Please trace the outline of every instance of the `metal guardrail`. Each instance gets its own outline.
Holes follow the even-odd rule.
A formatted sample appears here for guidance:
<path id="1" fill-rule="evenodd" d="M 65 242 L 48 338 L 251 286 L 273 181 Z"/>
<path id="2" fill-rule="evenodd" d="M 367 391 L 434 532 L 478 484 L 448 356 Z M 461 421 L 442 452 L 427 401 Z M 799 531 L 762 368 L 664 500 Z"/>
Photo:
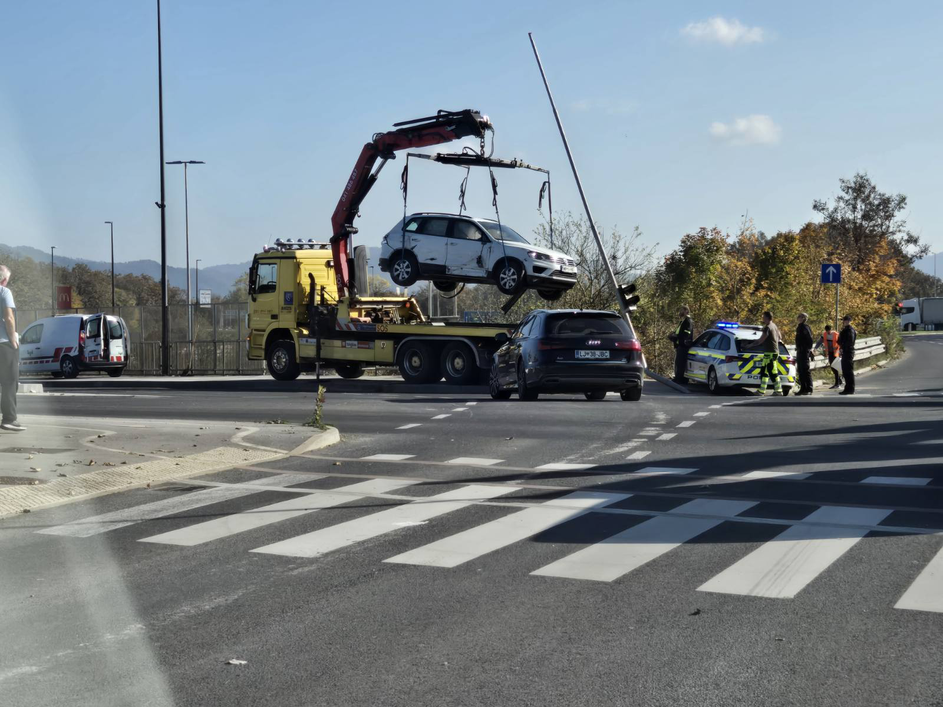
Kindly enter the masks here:
<path id="1" fill-rule="evenodd" d="M 886 348 L 882 342 L 881 337 L 871 337 L 860 339 L 856 342 L 855 361 L 859 361 L 871 358 L 886 352 Z M 815 370 L 821 369 L 829 367 L 828 359 L 824 358 L 817 358 L 811 362 L 810 369 Z M 795 356 L 796 350 L 794 346 L 786 346 L 791 355 Z"/>

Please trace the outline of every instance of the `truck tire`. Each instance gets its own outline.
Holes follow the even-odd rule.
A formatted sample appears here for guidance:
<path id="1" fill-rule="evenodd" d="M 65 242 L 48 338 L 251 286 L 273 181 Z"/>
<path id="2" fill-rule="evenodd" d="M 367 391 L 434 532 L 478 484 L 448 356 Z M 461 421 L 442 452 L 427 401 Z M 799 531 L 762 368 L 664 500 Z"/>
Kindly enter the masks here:
<path id="1" fill-rule="evenodd" d="M 339 364 L 334 364 L 334 369 L 337 375 L 345 379 L 356 379 L 361 377 L 365 371 L 362 363 L 356 362 L 355 363 Z"/>
<path id="2" fill-rule="evenodd" d="M 441 369 L 447 383 L 454 385 L 470 385 L 476 381 L 479 373 L 475 354 L 466 344 L 459 342 L 454 342 L 446 345 L 441 358 Z"/>
<path id="3" fill-rule="evenodd" d="M 300 367 L 297 361 L 294 343 L 290 340 L 282 339 L 273 342 L 269 345 L 266 360 L 268 370 L 274 379 L 281 381 L 289 381 L 294 380 L 300 375 Z"/>
<path id="4" fill-rule="evenodd" d="M 408 342 L 402 346 L 399 358 L 399 369 L 404 380 L 411 383 L 430 383 L 439 381 L 442 375 L 438 353 L 429 344 L 419 341 L 414 342 Z"/>

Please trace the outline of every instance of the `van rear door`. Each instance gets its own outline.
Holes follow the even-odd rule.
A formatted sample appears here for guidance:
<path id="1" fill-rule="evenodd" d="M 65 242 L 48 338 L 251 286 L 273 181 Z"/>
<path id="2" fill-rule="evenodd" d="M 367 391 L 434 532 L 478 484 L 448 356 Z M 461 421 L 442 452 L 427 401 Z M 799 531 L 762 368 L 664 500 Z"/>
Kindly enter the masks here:
<path id="1" fill-rule="evenodd" d="M 90 362 L 100 362 L 108 359 L 102 357 L 107 355 L 107 352 L 103 352 L 103 327 L 104 315 L 100 314 L 87 317 L 84 322 L 85 343 L 84 341 L 85 361 Z"/>
<path id="2" fill-rule="evenodd" d="M 117 317 L 108 316 L 106 319 L 106 324 L 108 328 L 108 335 L 107 339 L 109 343 L 108 359 L 110 362 L 121 363 L 126 362 L 127 356 L 127 352 L 125 346 L 125 333 L 123 323 L 121 319 Z"/>

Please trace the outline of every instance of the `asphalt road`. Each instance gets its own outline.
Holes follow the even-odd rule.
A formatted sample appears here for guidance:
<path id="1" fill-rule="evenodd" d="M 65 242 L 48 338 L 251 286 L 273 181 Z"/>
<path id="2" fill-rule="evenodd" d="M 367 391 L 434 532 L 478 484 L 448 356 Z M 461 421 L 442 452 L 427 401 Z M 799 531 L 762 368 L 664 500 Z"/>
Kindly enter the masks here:
<path id="1" fill-rule="evenodd" d="M 943 454 L 943 336 L 909 340 L 910 354 L 902 363 L 860 379 L 855 397 L 821 391 L 809 398 L 685 395 L 652 384 L 640 404 L 553 396 L 533 403 L 495 402 L 482 395 L 331 394 L 324 417 L 343 431 L 342 442 L 321 452 L 157 488 L 135 490 L 0 521 L 0 636 L 0 704 L 22 705 L 943 705 Z M 126 390 L 23 399 L 24 413 L 137 417 L 298 422 L 308 417 L 313 401 L 307 394 L 167 391 L 146 399 Z M 208 483 L 240 484 L 270 476 L 268 487 L 234 498 L 193 503 Z"/>

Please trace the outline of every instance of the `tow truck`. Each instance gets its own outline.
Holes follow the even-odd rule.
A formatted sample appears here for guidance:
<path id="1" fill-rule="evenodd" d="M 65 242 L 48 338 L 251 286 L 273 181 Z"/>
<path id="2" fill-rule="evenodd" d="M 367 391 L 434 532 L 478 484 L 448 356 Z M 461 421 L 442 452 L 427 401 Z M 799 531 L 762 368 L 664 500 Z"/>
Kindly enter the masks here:
<path id="1" fill-rule="evenodd" d="M 329 243 L 281 239 L 254 256 L 249 275 L 248 358 L 266 361 L 268 372 L 277 380 L 293 380 L 304 370 L 311 370 L 320 364 L 332 368 L 343 378 L 360 378 L 366 366 L 396 366 L 407 382 L 426 383 L 442 380 L 458 385 L 477 383 L 490 368 L 499 333 L 509 334 L 514 324 L 433 323 L 423 313 L 415 298 L 407 296 L 368 297 L 358 295 L 357 283 L 366 280 L 366 250 L 361 245 L 351 258 L 350 239 L 357 231 L 353 224 L 363 201 L 384 166 L 398 151 L 431 146 L 473 136 L 481 140 L 481 151 L 473 161 L 498 167 L 502 161 L 485 156 L 485 132 L 493 130 L 490 120 L 473 109 L 455 112 L 439 111 L 436 115 L 395 124 L 391 131 L 374 135 L 373 140 L 364 146 L 332 216 L 332 236 Z"/>

